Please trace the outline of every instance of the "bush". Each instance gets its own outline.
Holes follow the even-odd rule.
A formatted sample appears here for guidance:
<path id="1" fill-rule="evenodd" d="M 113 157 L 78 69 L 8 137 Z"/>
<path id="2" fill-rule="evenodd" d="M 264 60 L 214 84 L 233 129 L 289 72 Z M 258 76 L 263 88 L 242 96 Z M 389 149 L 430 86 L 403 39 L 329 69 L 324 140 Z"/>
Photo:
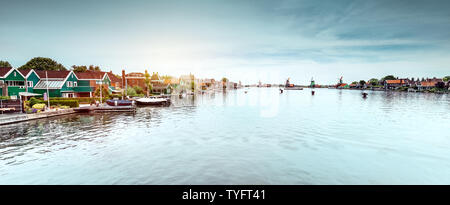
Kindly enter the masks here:
<path id="1" fill-rule="evenodd" d="M 54 97 L 50 98 L 50 101 L 57 100 L 76 100 L 80 103 L 90 103 L 94 101 L 95 103 L 96 99 L 98 102 L 100 98 L 98 97 L 85 97 L 71 98 L 57 97 Z M 43 101 L 43 99 L 41 98 L 37 98 L 41 101 Z"/>
<path id="2" fill-rule="evenodd" d="M 139 86 L 134 86 L 133 88 L 136 92 L 138 94 L 144 94 L 144 92 L 143 88 L 142 88 Z"/>
<path id="3" fill-rule="evenodd" d="M 29 104 L 32 108 L 33 106 L 34 105 L 38 103 L 40 103 L 41 100 L 35 99 L 37 98 L 32 97 L 31 99 L 30 97 Z"/>
<path id="4" fill-rule="evenodd" d="M 134 88 L 130 87 L 128 87 L 127 90 L 127 96 L 136 96 L 137 94 L 136 90 Z"/>
<path id="5" fill-rule="evenodd" d="M 47 106 L 43 103 L 39 103 L 35 104 L 31 107 L 38 110 L 42 110 Z"/>
<path id="6" fill-rule="evenodd" d="M 50 105 L 64 106 L 75 107 L 79 107 L 79 103 L 78 100 L 50 100 Z"/>
<path id="7" fill-rule="evenodd" d="M 79 107 L 79 102 L 78 100 L 74 100 L 70 98 L 66 98 L 63 100 L 58 100 L 50 99 L 50 106 L 64 106 L 75 107 Z M 37 100 L 37 103 L 46 105 L 47 103 L 47 101 L 41 100 Z M 31 105 L 31 98 L 30 100 L 30 107 Z M 35 107 L 33 106 L 32 106 L 33 108 Z"/>
<path id="8" fill-rule="evenodd" d="M 8 96 L 0 96 L 0 100 L 8 100 L 11 98 Z"/>

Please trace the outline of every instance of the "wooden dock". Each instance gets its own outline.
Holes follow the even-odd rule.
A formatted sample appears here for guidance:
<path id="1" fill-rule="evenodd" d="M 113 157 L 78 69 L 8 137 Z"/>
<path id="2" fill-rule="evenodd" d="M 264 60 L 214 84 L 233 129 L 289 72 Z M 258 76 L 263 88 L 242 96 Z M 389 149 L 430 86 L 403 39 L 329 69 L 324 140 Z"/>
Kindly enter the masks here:
<path id="1" fill-rule="evenodd" d="M 84 113 L 97 112 L 135 112 L 136 110 L 136 106 L 113 106 L 106 105 L 102 106 L 88 106 L 76 108 L 74 108 L 75 113 L 76 112 Z"/>
<path id="2" fill-rule="evenodd" d="M 59 110 L 53 110 L 39 113 L 29 114 L 14 114 L 8 115 L 10 114 L 5 114 L 0 116 L 0 125 L 4 125 L 22 122 L 33 120 L 46 118 L 59 116 L 71 114 L 75 113 L 73 109 L 63 109 Z"/>

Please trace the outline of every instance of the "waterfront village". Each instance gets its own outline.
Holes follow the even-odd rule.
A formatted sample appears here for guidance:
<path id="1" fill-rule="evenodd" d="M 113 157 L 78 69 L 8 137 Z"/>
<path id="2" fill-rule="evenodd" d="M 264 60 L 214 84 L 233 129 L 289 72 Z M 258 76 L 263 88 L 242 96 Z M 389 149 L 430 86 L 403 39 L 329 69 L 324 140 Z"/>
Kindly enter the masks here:
<path id="1" fill-rule="evenodd" d="M 23 66 L 15 69 L 8 62 L 5 67 L 3 60 L 0 65 L 0 113 L 20 113 L 35 114 L 48 112 L 60 114 L 64 110 L 69 110 L 87 105 L 92 106 L 111 99 L 137 99 L 151 96 L 192 95 L 197 92 L 202 93 L 218 90 L 236 89 L 246 87 L 272 87 L 277 86 L 286 88 L 291 87 L 329 88 L 341 89 L 386 90 L 417 92 L 449 93 L 450 88 L 450 76 L 439 78 L 399 78 L 391 75 L 378 79 L 362 80 L 344 84 L 342 76 L 335 85 L 318 85 L 312 78 L 309 85 L 295 85 L 290 83 L 288 78 L 285 84 L 266 84 L 260 83 L 252 85 L 244 85 L 240 82 L 232 82 L 225 78 L 217 80 L 211 78 L 199 79 L 192 74 L 183 75 L 176 77 L 166 75 L 162 76 L 156 72 L 150 74 L 146 69 L 144 73 L 138 72 L 128 72 L 124 69 L 121 74 L 103 71 L 97 66 L 72 66 L 72 69 L 67 69 L 50 59 L 37 57 L 33 59 Z M 33 61 L 50 61 L 50 68 L 44 63 L 29 63 Z M 24 120 L 31 118 L 30 116 Z"/>

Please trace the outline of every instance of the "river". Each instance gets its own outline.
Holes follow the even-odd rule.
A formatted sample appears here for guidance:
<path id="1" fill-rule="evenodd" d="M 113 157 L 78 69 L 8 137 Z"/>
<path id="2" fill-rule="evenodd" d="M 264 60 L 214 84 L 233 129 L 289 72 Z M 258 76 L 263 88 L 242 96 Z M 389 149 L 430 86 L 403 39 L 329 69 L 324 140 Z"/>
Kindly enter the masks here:
<path id="1" fill-rule="evenodd" d="M 444 94 L 368 91 L 369 95 L 365 100 L 357 90 L 315 89 L 315 95 L 311 95 L 310 89 L 285 91 L 281 95 L 277 88 L 246 88 L 231 91 L 211 93 L 183 98 L 173 97 L 171 107 L 152 107 L 138 108 L 137 113 L 77 114 L 0 126 L 0 184 L 450 184 L 450 95 Z"/>

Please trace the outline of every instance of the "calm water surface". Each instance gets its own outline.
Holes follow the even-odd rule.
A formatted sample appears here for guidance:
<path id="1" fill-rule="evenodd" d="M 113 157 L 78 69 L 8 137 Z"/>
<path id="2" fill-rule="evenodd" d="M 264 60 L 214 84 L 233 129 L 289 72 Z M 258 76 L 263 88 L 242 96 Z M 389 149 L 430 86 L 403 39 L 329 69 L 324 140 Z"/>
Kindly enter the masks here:
<path id="1" fill-rule="evenodd" d="M 0 184 L 450 184 L 450 95 L 385 92 L 370 92 L 367 99 L 361 98 L 361 91 L 351 90 L 316 89 L 316 95 L 312 96 L 309 88 L 302 91 L 286 91 L 282 94 L 275 88 L 250 88 L 246 94 L 244 89 L 200 95 L 183 99 L 173 98 L 171 107 L 139 108 L 136 114 L 113 114 L 73 115 L 4 126 L 0 126 Z"/>

